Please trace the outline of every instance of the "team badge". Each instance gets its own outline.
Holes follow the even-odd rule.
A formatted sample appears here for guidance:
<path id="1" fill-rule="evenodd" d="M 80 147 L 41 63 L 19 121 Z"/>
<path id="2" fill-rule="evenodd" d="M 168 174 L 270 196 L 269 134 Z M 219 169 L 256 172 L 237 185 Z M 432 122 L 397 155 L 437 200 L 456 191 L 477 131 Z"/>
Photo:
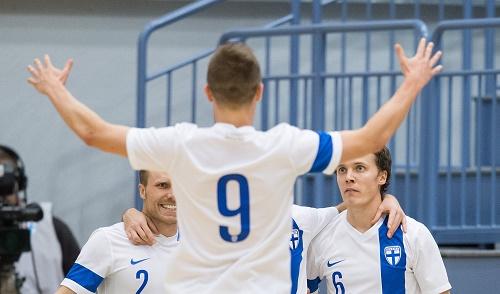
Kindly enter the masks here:
<path id="1" fill-rule="evenodd" d="M 384 254 L 387 261 L 391 266 L 395 266 L 399 263 L 401 256 L 401 247 L 399 246 L 386 246 L 384 249 Z"/>
<path id="2" fill-rule="evenodd" d="M 290 248 L 291 250 L 295 250 L 298 247 L 299 243 L 299 230 L 297 229 L 292 229 L 292 232 L 290 242 Z"/>

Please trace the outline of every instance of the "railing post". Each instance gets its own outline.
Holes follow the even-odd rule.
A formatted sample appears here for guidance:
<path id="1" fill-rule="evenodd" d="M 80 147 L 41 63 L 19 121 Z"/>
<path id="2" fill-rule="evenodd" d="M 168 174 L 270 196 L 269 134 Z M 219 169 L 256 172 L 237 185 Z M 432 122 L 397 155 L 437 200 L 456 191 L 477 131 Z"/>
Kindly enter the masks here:
<path id="1" fill-rule="evenodd" d="M 292 78 L 290 81 L 290 101 L 289 118 L 290 124 L 294 125 L 298 125 L 298 82 L 297 78 Z M 295 75 L 299 73 L 299 35 L 292 35 L 290 41 L 290 74 Z M 301 13 L 300 11 L 301 7 L 301 0 L 292 0 L 291 3 L 292 18 L 291 23 L 293 25 L 300 25 Z"/>

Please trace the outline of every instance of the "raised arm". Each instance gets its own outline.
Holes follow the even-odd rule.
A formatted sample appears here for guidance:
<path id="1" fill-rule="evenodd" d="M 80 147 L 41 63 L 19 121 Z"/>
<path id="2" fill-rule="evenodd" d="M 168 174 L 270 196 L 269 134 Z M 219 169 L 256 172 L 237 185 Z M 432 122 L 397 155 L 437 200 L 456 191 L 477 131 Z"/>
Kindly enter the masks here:
<path id="1" fill-rule="evenodd" d="M 92 110 L 77 100 L 66 88 L 64 84 L 68 76 L 71 69 L 72 62 L 68 61 L 67 66 L 62 70 L 55 68 L 52 64 L 48 55 L 45 55 L 43 64 L 38 58 L 34 60 L 34 64 L 27 67 L 32 76 L 27 81 L 34 86 L 37 91 L 44 95 L 48 96 L 54 106 L 67 125 L 88 145 L 102 150 L 103 151 L 117 154 L 123 156 L 127 156 L 126 147 L 126 135 L 129 128 L 125 126 L 117 125 L 109 123 L 104 120 Z"/>
<path id="2" fill-rule="evenodd" d="M 435 75 L 441 71 L 442 65 L 435 66 L 442 55 L 440 51 L 432 55 L 433 43 L 427 43 L 423 37 L 419 43 L 416 54 L 412 58 L 408 58 L 399 44 L 395 45 L 396 53 L 404 76 L 404 80 L 393 96 L 368 121 L 363 127 L 357 130 L 341 132 L 343 143 L 342 161 L 349 160 L 370 153 L 376 152 L 384 147 L 400 125 L 407 114 L 416 97 L 422 89 L 430 80 Z"/>

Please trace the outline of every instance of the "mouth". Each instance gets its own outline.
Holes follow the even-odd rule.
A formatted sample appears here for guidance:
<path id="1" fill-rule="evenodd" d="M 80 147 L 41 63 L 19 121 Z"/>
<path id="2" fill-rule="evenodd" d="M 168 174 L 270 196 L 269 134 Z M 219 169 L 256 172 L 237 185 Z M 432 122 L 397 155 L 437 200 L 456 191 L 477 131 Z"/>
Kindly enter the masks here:
<path id="1" fill-rule="evenodd" d="M 160 204 L 160 208 L 161 207 L 164 209 L 170 210 L 174 210 L 175 212 L 176 208 L 176 205 L 174 204 Z"/>
<path id="2" fill-rule="evenodd" d="M 352 188 L 348 188 L 344 190 L 344 193 L 353 192 L 360 192 L 357 190 Z"/>

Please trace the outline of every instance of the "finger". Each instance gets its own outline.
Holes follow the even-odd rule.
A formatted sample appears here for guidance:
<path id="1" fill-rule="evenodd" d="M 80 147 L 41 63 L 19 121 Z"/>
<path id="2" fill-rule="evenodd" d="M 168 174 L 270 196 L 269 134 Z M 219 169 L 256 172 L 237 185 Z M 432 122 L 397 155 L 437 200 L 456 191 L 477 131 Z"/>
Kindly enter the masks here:
<path id="1" fill-rule="evenodd" d="M 421 38 L 419 43 L 418 46 L 417 51 L 415 55 L 415 56 L 419 57 L 423 57 L 424 55 L 426 40 L 425 38 Z"/>
<path id="2" fill-rule="evenodd" d="M 430 64 L 433 68 L 434 66 L 440 59 L 442 55 L 442 51 L 437 51 L 432 57 L 430 60 Z"/>
<path id="3" fill-rule="evenodd" d="M 404 214 L 403 212 L 402 226 L 404 234 L 405 233 L 407 233 L 407 220 L 405 215 Z"/>
<path id="4" fill-rule="evenodd" d="M 380 218 L 382 214 L 382 209 L 379 207 L 377 210 L 377 211 L 374 217 L 371 221 L 371 223 L 372 225 L 376 223 Z"/>
<path id="5" fill-rule="evenodd" d="M 441 72 L 443 68 L 442 64 L 437 66 L 432 69 L 432 75 L 435 75 Z"/>
<path id="6" fill-rule="evenodd" d="M 387 235 L 390 239 L 391 238 L 395 230 L 393 224 L 396 213 L 396 211 L 395 210 L 391 210 L 388 217 L 389 217 L 387 225 L 388 229 Z"/>
<path id="7" fill-rule="evenodd" d="M 131 230 L 129 233 L 130 236 L 129 239 L 134 245 L 143 245 L 142 240 L 135 231 Z"/>
<path id="8" fill-rule="evenodd" d="M 48 54 L 45 54 L 44 57 L 45 63 L 48 69 L 49 68 L 53 68 L 53 66 L 51 62 L 50 58 Z"/>
<path id="9" fill-rule="evenodd" d="M 43 66 L 41 62 L 38 58 L 35 58 L 34 61 L 34 63 L 36 67 L 38 70 L 43 69 Z"/>
<path id="10" fill-rule="evenodd" d="M 32 65 L 28 65 L 27 70 L 34 76 L 38 76 L 38 72 Z"/>
<path id="11" fill-rule="evenodd" d="M 62 71 L 61 77 L 60 79 L 63 84 L 65 84 L 68 78 L 70 72 L 73 66 L 73 59 L 68 59 Z"/>
<path id="12" fill-rule="evenodd" d="M 142 242 L 140 243 L 145 244 L 149 244 L 150 241 L 149 240 L 146 233 L 144 231 L 140 225 L 139 227 L 135 228 L 133 228 L 133 230 L 138 236 Z"/>
<path id="13" fill-rule="evenodd" d="M 155 224 L 151 220 L 149 217 L 146 217 L 147 224 L 149 228 L 154 235 L 158 235 L 159 233 L 159 231 Z"/>
<path id="14" fill-rule="evenodd" d="M 406 59 L 406 56 L 404 50 L 400 44 L 398 43 L 396 43 L 394 47 L 397 57 L 400 62 Z"/>
<path id="15" fill-rule="evenodd" d="M 155 241 L 155 237 L 148 226 L 149 225 L 143 225 L 145 226 L 141 226 L 141 227 L 144 232 L 145 233 L 148 244 L 153 245 Z"/>
<path id="16" fill-rule="evenodd" d="M 429 42 L 426 47 L 424 58 L 427 60 L 429 60 L 431 57 L 432 52 L 434 45 L 434 43 L 433 42 Z"/>
<path id="17" fill-rule="evenodd" d="M 38 84 L 38 80 L 32 77 L 31 77 L 27 79 L 27 82 L 34 86 L 37 84 Z"/>

